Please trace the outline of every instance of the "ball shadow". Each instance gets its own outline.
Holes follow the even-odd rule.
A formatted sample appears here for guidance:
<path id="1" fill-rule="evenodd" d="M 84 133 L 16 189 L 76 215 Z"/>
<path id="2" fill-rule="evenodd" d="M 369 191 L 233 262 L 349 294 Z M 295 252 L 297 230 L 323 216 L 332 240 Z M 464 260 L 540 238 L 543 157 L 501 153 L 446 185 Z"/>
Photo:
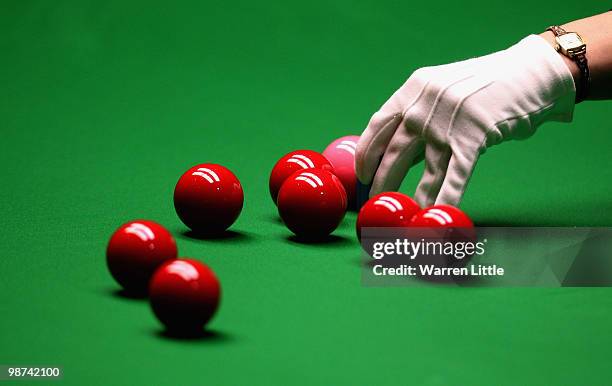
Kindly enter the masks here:
<path id="1" fill-rule="evenodd" d="M 268 215 L 264 217 L 265 220 L 271 223 L 282 225 L 284 225 L 283 221 L 277 213 L 269 215 Z"/>
<path id="2" fill-rule="evenodd" d="M 351 261 L 349 261 L 351 265 L 361 268 L 368 267 L 368 260 L 366 260 L 366 258 L 360 255 L 358 257 L 354 257 L 349 260 Z"/>
<path id="3" fill-rule="evenodd" d="M 331 234 L 333 235 L 329 235 L 318 237 L 302 237 L 294 235 L 290 235 L 285 237 L 285 241 L 286 240 L 292 243 L 300 244 L 305 245 L 339 245 L 348 244 L 352 242 L 349 238 Z"/>
<path id="4" fill-rule="evenodd" d="M 478 227 L 532 227 L 536 225 L 534 225 L 528 221 L 506 221 L 494 219 L 484 219 L 482 220 L 474 220 L 475 225 Z M 541 224 L 537 226 L 546 226 L 550 224 Z"/>
<path id="5" fill-rule="evenodd" d="M 113 289 L 108 289 L 104 291 L 106 294 L 118 299 L 132 301 L 144 301 L 148 298 L 146 293 L 131 292 L 126 290 L 122 288 L 111 288 Z"/>
<path id="6" fill-rule="evenodd" d="M 166 329 L 156 329 L 153 333 L 154 336 L 160 339 L 172 341 L 198 342 L 215 343 L 224 343 L 233 340 L 232 336 L 220 331 L 214 330 L 204 329 L 197 331 L 186 332 L 184 331 L 174 331 Z"/>
<path id="7" fill-rule="evenodd" d="M 227 240 L 244 241 L 250 241 L 253 237 L 248 234 L 244 232 L 232 230 L 226 230 L 222 232 L 214 233 L 206 233 L 198 232 L 191 230 L 184 230 L 179 233 L 182 238 L 201 241 Z"/>

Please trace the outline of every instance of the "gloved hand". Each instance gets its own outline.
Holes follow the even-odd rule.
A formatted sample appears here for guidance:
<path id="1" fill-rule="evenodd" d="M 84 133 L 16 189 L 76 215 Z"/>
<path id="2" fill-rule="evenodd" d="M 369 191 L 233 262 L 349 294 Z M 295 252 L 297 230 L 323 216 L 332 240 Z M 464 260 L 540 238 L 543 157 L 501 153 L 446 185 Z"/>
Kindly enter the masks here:
<path id="1" fill-rule="evenodd" d="M 365 184 L 372 183 L 371 196 L 381 192 L 397 190 L 411 166 L 425 158 L 425 170 L 413 197 L 422 207 L 434 204 L 458 205 L 480 154 L 491 146 L 510 139 L 519 139 L 531 136 L 539 125 L 550 120 L 571 122 L 575 101 L 575 85 L 570 71 L 559 54 L 542 38 L 536 35 L 530 35 L 508 49 L 485 56 L 451 64 L 418 69 L 408 79 L 372 117 L 357 146 L 356 157 L 356 170 L 359 180 Z"/>

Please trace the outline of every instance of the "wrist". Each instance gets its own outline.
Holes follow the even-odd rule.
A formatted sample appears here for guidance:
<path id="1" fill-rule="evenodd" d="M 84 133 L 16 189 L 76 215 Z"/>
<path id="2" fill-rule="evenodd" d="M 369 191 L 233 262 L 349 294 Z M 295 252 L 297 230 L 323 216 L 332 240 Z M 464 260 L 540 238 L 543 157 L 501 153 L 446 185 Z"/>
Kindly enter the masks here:
<path id="1" fill-rule="evenodd" d="M 579 95 L 581 91 L 581 83 L 580 81 L 581 77 L 581 73 L 579 68 L 576 63 L 566 56 L 558 52 L 558 54 L 562 59 L 565 65 L 566 65 L 572 76 L 576 90 L 577 95 Z M 550 31 L 546 31 L 540 34 L 539 34 L 556 52 L 556 45 L 557 45 L 554 34 Z"/>

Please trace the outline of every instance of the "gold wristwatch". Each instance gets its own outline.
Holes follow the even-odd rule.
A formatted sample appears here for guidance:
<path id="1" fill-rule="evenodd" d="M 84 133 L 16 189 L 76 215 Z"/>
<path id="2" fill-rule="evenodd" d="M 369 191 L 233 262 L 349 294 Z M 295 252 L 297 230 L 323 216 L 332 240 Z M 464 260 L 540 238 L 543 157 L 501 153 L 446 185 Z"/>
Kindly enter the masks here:
<path id="1" fill-rule="evenodd" d="M 591 79 L 586 54 L 586 45 L 584 41 L 578 33 L 565 31 L 564 29 L 558 26 L 551 26 L 546 29 L 550 31 L 555 35 L 556 45 L 556 50 L 576 63 L 581 73 L 580 86 L 577 90 L 576 102 L 579 102 L 587 98 Z"/>

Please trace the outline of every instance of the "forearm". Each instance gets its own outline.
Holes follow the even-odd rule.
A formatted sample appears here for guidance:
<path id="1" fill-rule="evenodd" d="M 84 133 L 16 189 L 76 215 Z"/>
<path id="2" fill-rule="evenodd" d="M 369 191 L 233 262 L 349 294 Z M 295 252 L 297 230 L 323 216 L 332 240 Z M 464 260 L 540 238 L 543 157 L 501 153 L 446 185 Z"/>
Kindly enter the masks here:
<path id="1" fill-rule="evenodd" d="M 607 99 L 612 99 L 612 11 L 605 13 L 574 21 L 561 25 L 566 31 L 577 32 L 584 40 L 587 46 L 587 56 L 591 78 L 590 89 L 587 98 L 588 100 Z M 580 87 L 580 72 L 577 65 L 570 59 L 562 55 L 565 62 L 572 73 L 577 87 Z M 555 38 L 551 31 L 547 31 L 539 35 L 548 41 L 551 45 L 555 46 Z"/>

